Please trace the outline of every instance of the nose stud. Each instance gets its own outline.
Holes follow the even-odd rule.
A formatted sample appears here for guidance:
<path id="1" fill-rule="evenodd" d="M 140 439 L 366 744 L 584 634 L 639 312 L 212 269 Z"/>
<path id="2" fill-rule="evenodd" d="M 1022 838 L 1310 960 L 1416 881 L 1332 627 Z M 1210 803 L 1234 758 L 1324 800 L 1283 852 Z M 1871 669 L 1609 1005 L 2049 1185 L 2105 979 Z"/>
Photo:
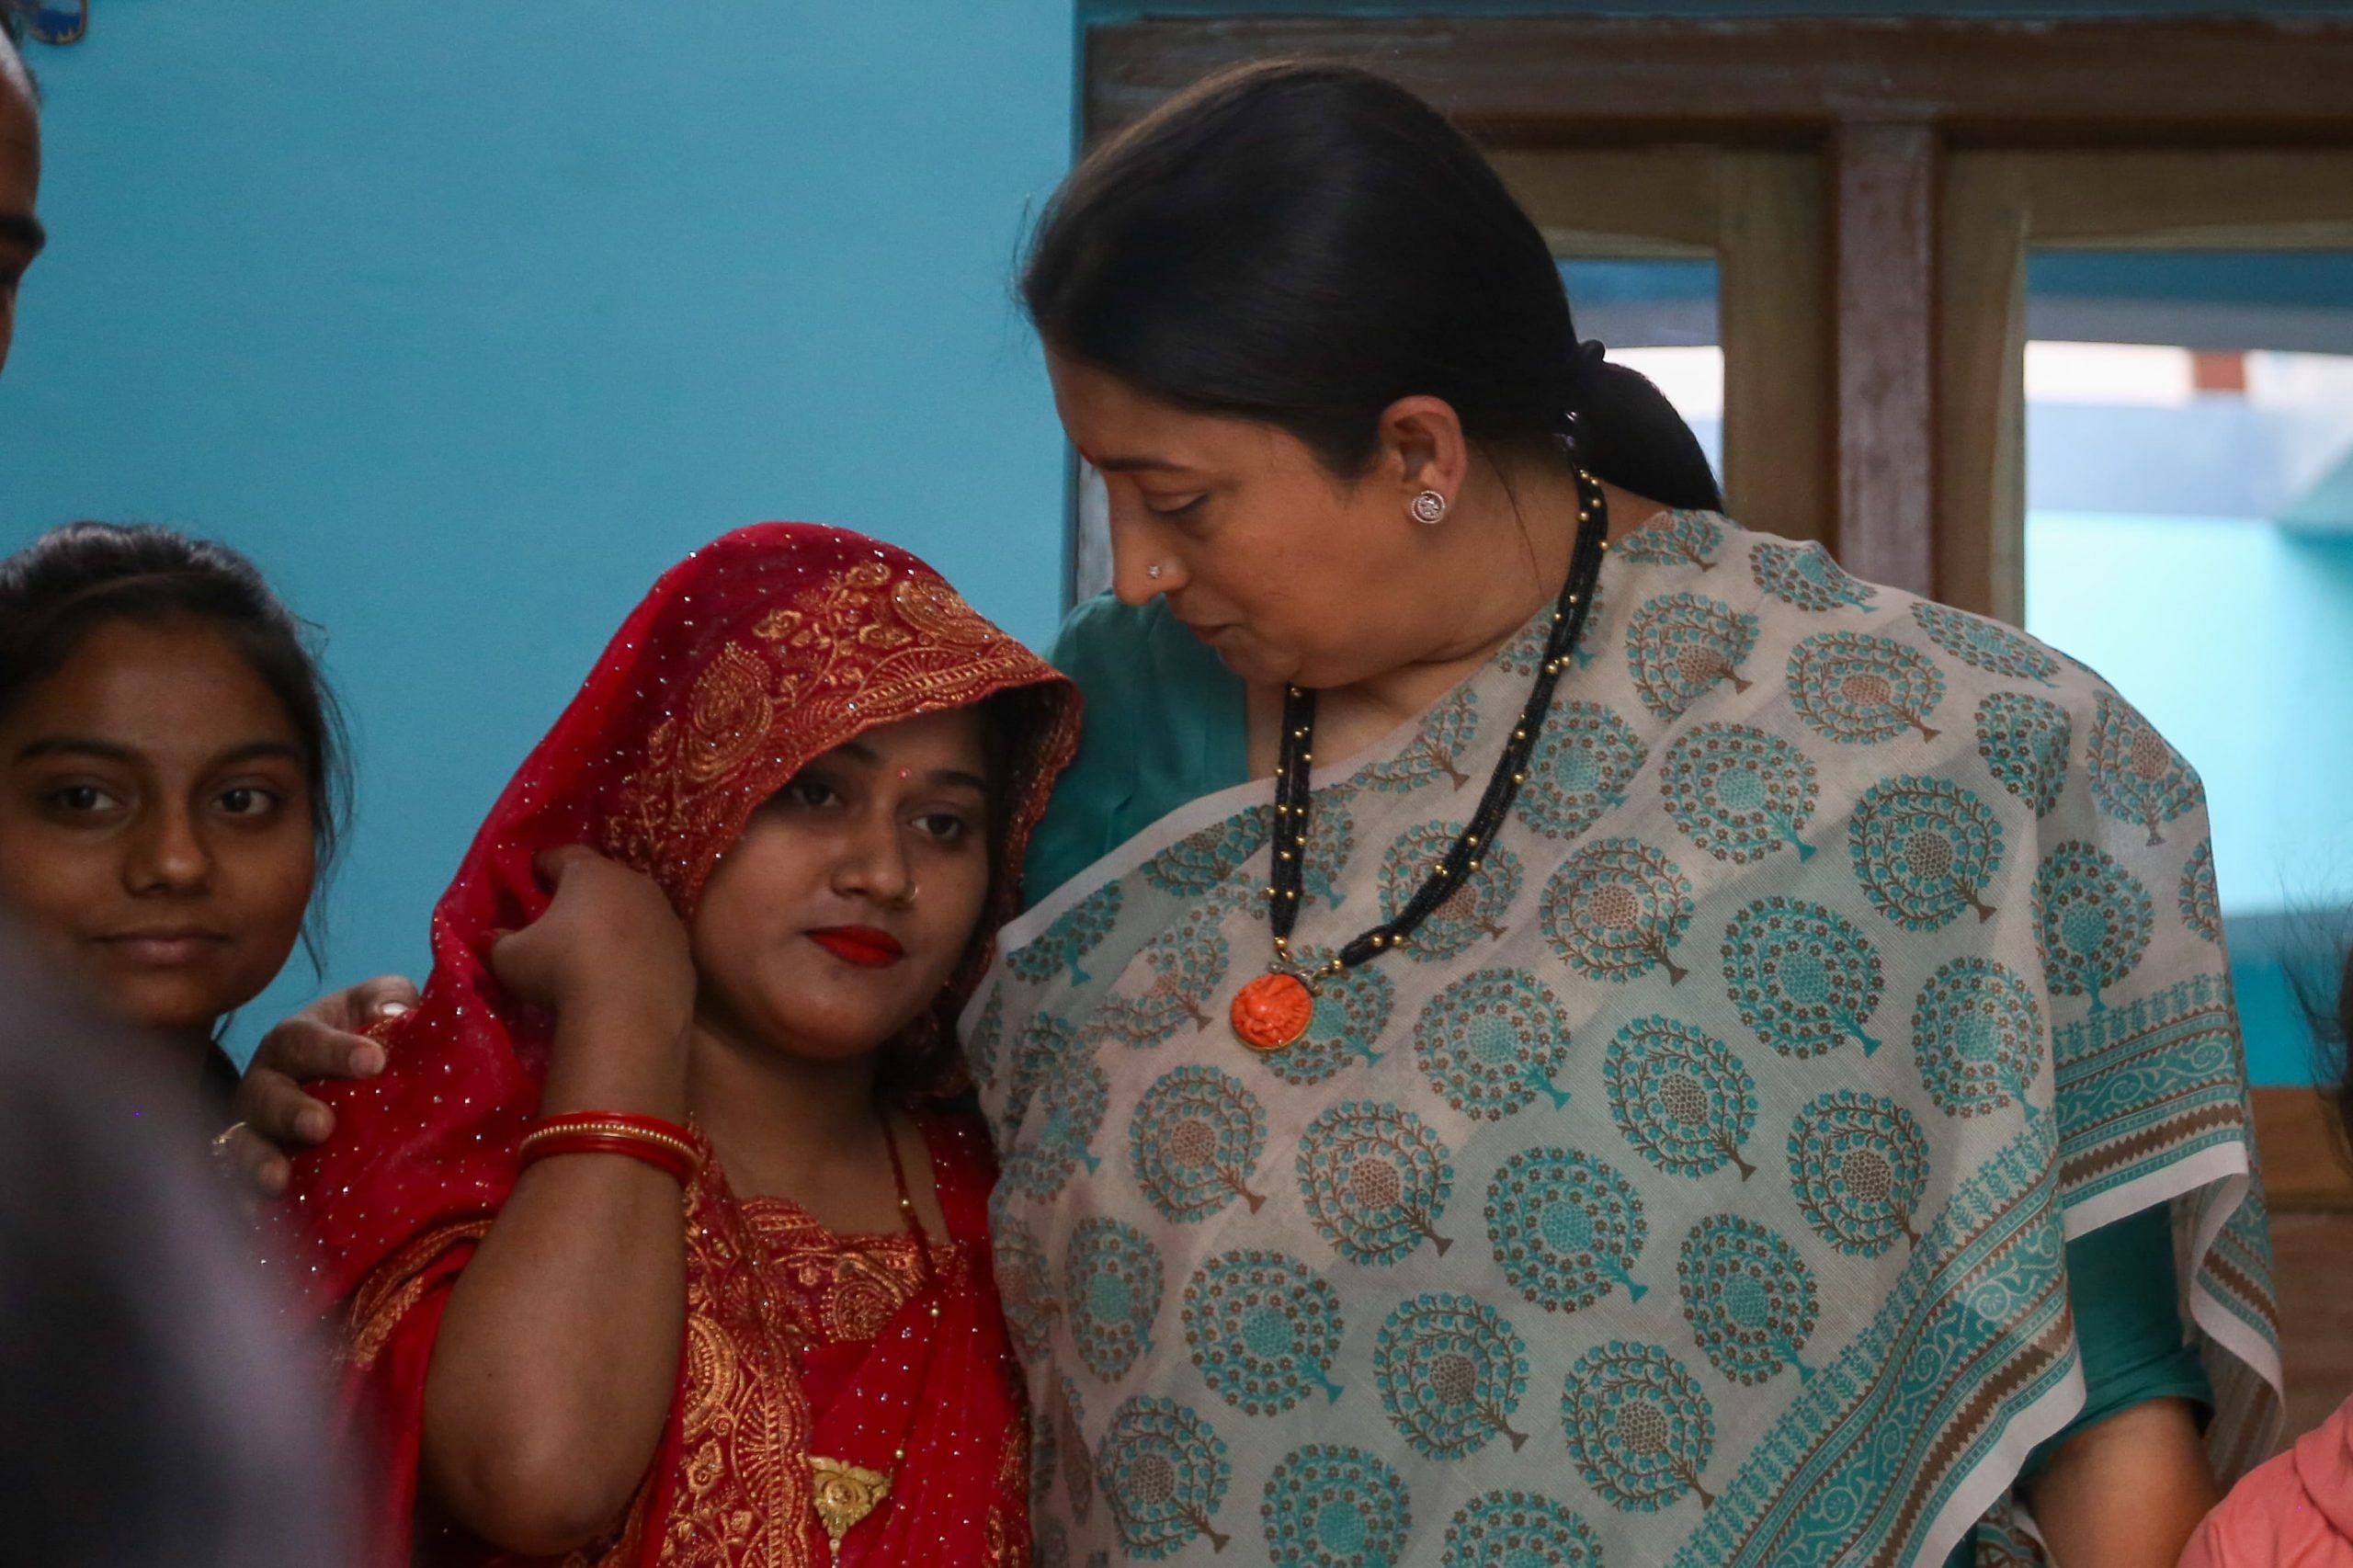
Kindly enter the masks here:
<path id="1" fill-rule="evenodd" d="M 1145 570 L 1145 574 L 1150 580 L 1159 580 L 1164 574 L 1165 567 L 1163 563 L 1155 562 L 1148 565 Z"/>

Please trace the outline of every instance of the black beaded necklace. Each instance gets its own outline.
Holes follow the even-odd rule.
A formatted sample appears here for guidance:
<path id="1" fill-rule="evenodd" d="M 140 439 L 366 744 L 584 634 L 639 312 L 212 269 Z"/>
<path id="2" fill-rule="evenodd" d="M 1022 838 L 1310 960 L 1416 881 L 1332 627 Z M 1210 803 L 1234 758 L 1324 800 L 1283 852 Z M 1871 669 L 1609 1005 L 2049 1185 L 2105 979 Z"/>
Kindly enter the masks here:
<path id="1" fill-rule="evenodd" d="M 1231 1025 L 1243 1044 L 1262 1053 L 1282 1050 L 1305 1035 L 1312 1023 L 1316 994 L 1327 979 L 1408 941 L 1415 930 L 1482 868 L 1480 857 L 1510 811 L 1547 715 L 1557 681 L 1581 635 L 1608 545 L 1608 509 L 1603 493 L 1591 472 L 1578 468 L 1579 523 L 1568 570 L 1532 688 L 1469 823 L 1402 910 L 1356 937 L 1313 971 L 1302 971 L 1290 952 L 1290 938 L 1298 917 L 1311 813 L 1310 778 L 1316 699 L 1313 689 L 1286 687 L 1271 834 L 1270 885 L 1266 889 L 1277 961 L 1268 972 L 1245 985 L 1232 1003 Z"/>

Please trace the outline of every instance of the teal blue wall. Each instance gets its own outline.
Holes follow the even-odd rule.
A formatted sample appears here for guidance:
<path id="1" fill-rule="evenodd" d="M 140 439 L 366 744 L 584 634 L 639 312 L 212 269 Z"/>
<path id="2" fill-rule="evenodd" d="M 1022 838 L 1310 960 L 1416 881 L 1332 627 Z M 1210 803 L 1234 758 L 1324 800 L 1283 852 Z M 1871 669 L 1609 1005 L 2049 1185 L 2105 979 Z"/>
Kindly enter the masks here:
<path id="1" fill-rule="evenodd" d="M 170 522 L 250 551 L 298 609 L 329 628 L 331 666 L 361 733 L 360 824 L 333 910 L 332 977 L 421 964 L 428 906 L 495 791 L 658 568 L 717 531 L 772 516 L 812 517 L 875 531 L 921 551 L 1018 635 L 1042 640 L 1059 611 L 1065 459 L 1036 352 L 1009 302 L 1008 274 L 1025 212 L 1050 191 L 1070 153 L 1074 28 L 1069 0 L 705 0 L 692 7 L 602 0 L 513 0 L 455 9 L 328 0 L 106 0 L 84 44 L 30 52 L 47 87 L 45 215 L 55 242 L 26 285 L 15 355 L 0 385 L 0 550 L 74 516 Z M 301 963 L 249 1014 L 273 1016 L 313 988 Z"/>

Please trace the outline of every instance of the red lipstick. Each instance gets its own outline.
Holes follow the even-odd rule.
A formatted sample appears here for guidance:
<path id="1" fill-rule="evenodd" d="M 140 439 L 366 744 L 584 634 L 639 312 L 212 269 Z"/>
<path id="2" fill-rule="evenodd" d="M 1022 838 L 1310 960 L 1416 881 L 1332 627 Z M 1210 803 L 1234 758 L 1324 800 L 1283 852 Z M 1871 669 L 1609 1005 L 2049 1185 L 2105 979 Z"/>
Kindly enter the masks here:
<path id="1" fill-rule="evenodd" d="M 851 926 L 817 929 L 807 933 L 811 939 L 842 960 L 860 967 L 883 968 L 898 962 L 905 954 L 901 943 L 886 932 L 871 927 Z"/>

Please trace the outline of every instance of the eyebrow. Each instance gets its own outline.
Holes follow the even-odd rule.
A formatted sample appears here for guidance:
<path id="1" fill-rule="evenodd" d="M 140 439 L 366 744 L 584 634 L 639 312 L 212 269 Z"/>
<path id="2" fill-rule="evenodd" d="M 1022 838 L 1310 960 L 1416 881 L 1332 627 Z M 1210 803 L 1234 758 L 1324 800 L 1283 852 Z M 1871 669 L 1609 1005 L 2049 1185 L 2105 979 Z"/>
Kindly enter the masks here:
<path id="1" fill-rule="evenodd" d="M 1088 460 L 1093 467 L 1103 472 L 1190 472 L 1188 466 L 1169 460 L 1140 456 L 1106 456 Z"/>
<path id="2" fill-rule="evenodd" d="M 30 741 L 17 752 L 16 760 L 22 762 L 57 756 L 93 756 L 127 765 L 137 765 L 144 756 L 138 749 L 117 743 L 86 736 L 51 735 Z M 215 768 L 264 759 L 283 759 L 302 767 L 307 762 L 301 749 L 278 741 L 253 741 L 234 748 L 211 760 L 209 766 Z"/>
<path id="3" fill-rule="evenodd" d="M 39 221 L 28 214 L 14 213 L 0 213 L 0 243 L 16 246 L 36 256 L 47 244 L 46 232 Z"/>
<path id="4" fill-rule="evenodd" d="M 928 771 L 926 778 L 934 785 L 947 787 L 962 787 L 985 794 L 987 787 L 985 779 L 967 770 L 953 768 L 938 768 Z M 857 741 L 848 741 L 835 749 L 848 755 L 870 767 L 882 767 L 882 759 L 873 748 Z"/>

